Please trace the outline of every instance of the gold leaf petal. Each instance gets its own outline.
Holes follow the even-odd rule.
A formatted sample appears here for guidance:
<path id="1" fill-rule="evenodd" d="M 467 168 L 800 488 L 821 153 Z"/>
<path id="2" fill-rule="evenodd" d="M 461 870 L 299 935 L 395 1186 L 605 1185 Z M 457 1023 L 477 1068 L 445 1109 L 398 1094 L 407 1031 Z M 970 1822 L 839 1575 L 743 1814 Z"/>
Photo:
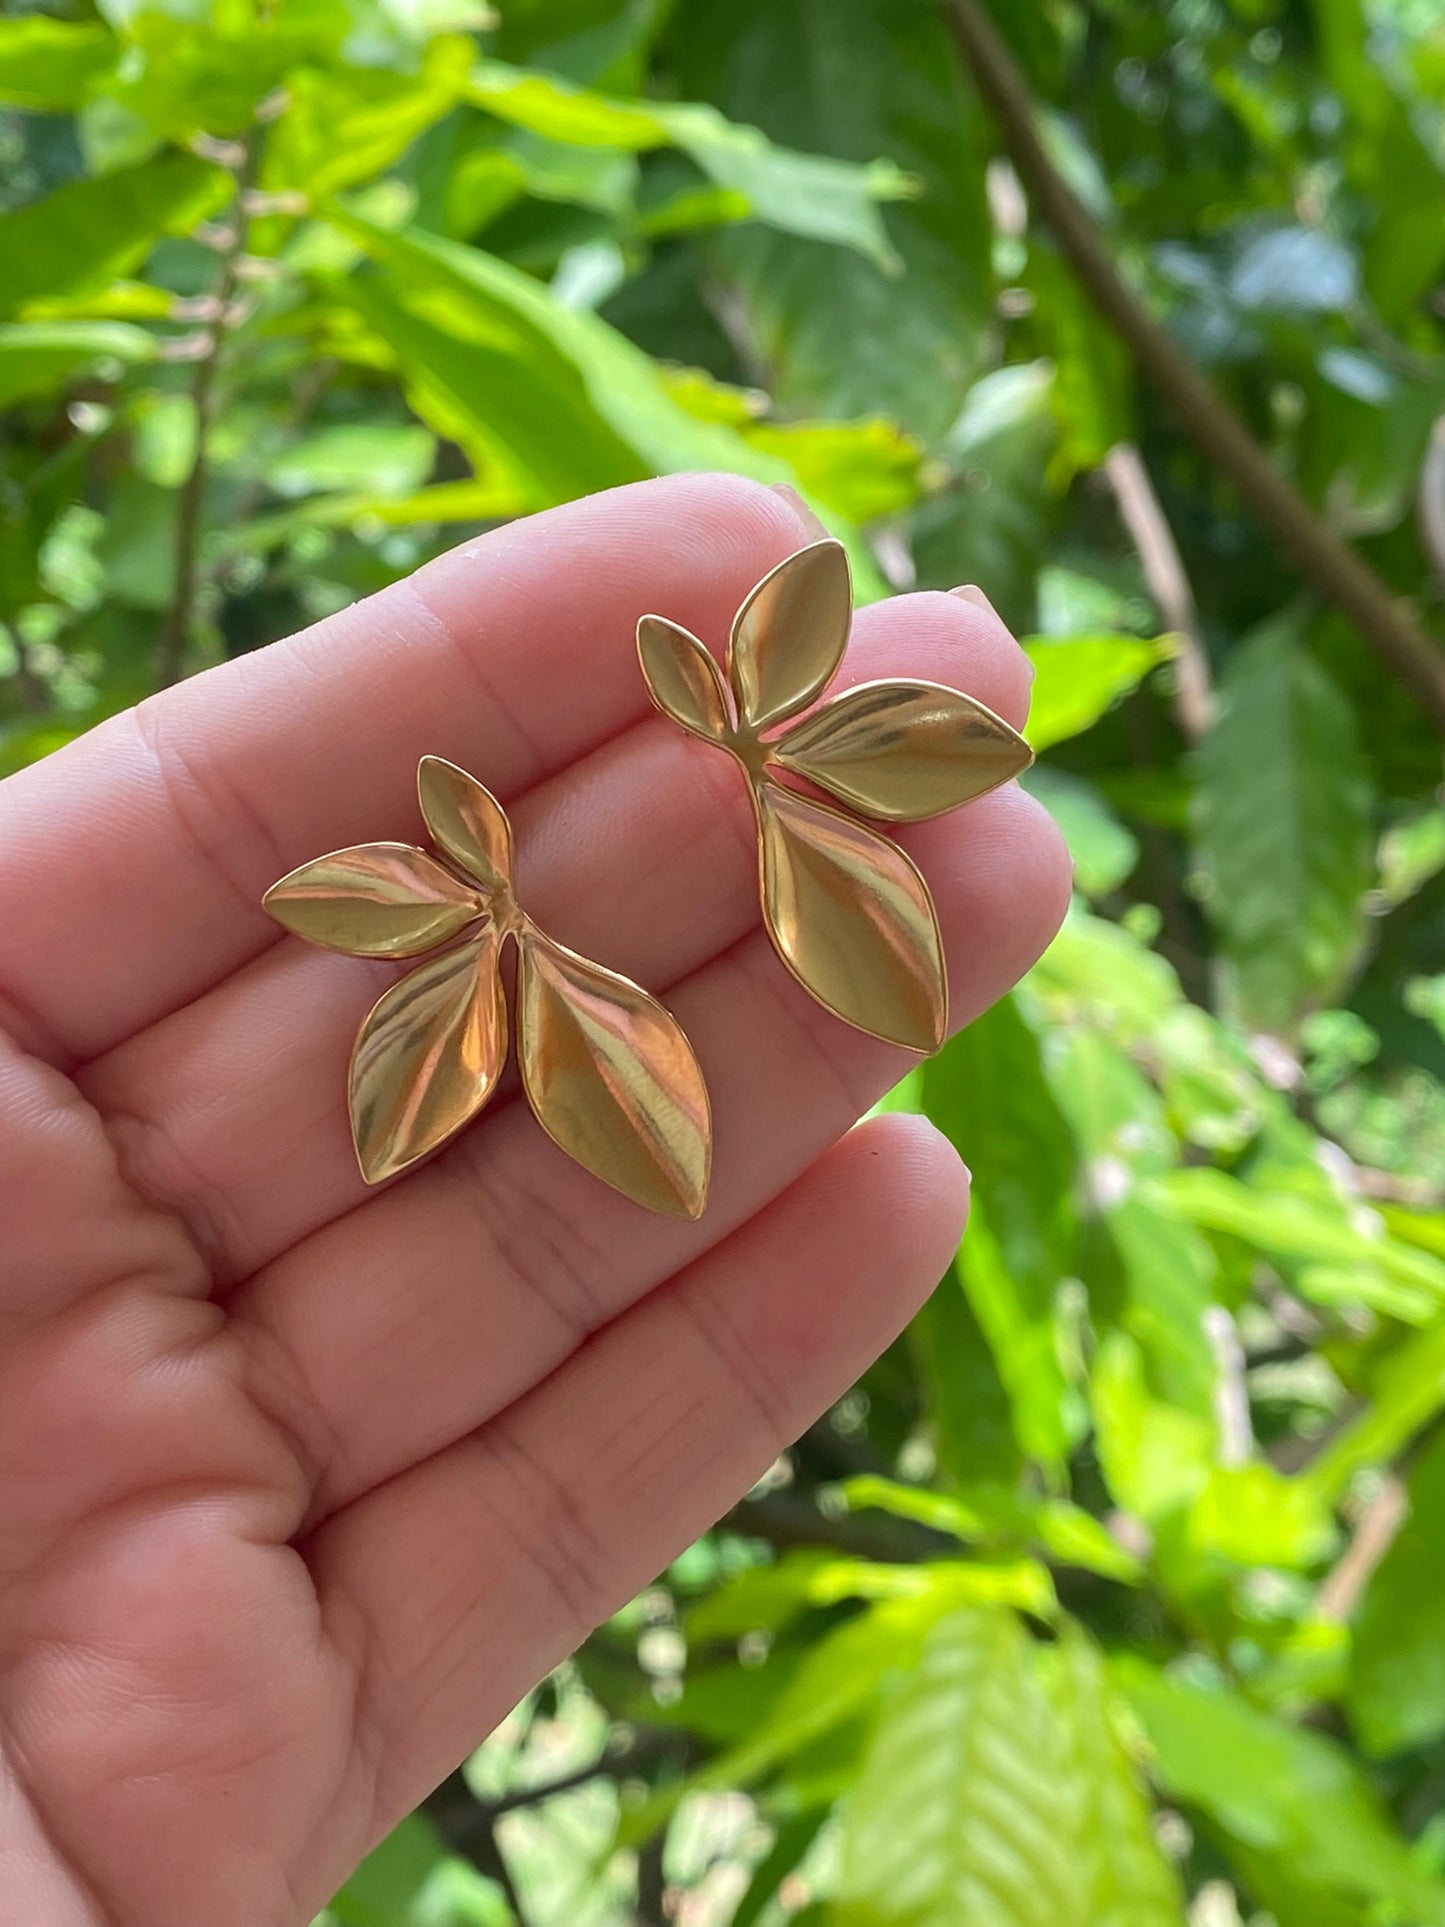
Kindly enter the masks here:
<path id="1" fill-rule="evenodd" d="M 909 858 L 888 839 L 834 810 L 766 780 L 757 787 L 756 801 L 762 840 L 763 909 L 766 926 L 781 957 L 801 984 L 835 1014 L 867 1032 L 910 1049 L 928 1053 L 940 1045 L 947 1029 L 947 989 L 936 913 L 924 880 Z"/>
<path id="2" fill-rule="evenodd" d="M 419 954 L 448 940 L 483 913 L 481 896 L 426 852 L 406 844 L 382 842 L 343 849 L 306 863 L 271 886 L 262 900 L 265 910 L 288 930 L 317 945 L 352 955 L 396 958 Z"/>
<path id="3" fill-rule="evenodd" d="M 374 1184 L 397 1174 L 449 1140 L 479 1112 L 497 1086 L 507 1051 L 507 1018 L 499 965 L 502 938 L 491 924 L 479 936 L 419 966 L 384 994 L 362 1023 L 351 1058 L 350 1105 L 354 1140 L 364 1179 Z"/>
<path id="4" fill-rule="evenodd" d="M 716 743 L 730 730 L 731 722 L 725 686 L 718 664 L 697 637 L 666 618 L 646 614 L 638 623 L 637 639 L 640 663 L 650 694 L 660 710 L 694 734 Z"/>
<path id="5" fill-rule="evenodd" d="M 519 1058 L 525 1091 L 539 1122 L 561 1149 L 598 1177 L 642 1205 L 673 1216 L 695 1220 L 705 1207 L 711 1160 L 711 1119 L 706 1087 L 694 1053 L 680 1026 L 662 1006 L 629 980 L 589 962 L 528 927 L 519 938 L 518 1011 Z"/>
<path id="6" fill-rule="evenodd" d="M 457 863 L 490 890 L 510 888 L 513 864 L 511 829 L 502 807 L 482 784 L 455 765 L 437 756 L 424 756 L 418 767 L 418 793 L 423 814 L 434 841 Z"/>
<path id="7" fill-rule="evenodd" d="M 903 680 L 862 684 L 829 700 L 790 730 L 775 747 L 774 760 L 867 814 L 884 819 L 909 821 L 934 816 L 983 794 L 1026 769 L 1034 759 L 1022 737 L 980 701 L 935 683 Z"/>
<path id="8" fill-rule="evenodd" d="M 734 623 L 729 658 L 729 673 L 740 716 L 758 730 L 796 713 L 820 694 L 837 670 L 846 644 L 852 614 L 850 573 L 846 553 L 841 544 L 829 538 L 794 553 L 760 581 L 745 600 Z"/>

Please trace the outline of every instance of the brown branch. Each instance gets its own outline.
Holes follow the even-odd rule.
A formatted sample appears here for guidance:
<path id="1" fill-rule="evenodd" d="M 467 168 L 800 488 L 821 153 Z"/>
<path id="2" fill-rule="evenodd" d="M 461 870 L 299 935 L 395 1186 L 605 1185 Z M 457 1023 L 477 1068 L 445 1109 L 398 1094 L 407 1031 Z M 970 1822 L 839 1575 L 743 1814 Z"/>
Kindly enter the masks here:
<path id="1" fill-rule="evenodd" d="M 1445 579 L 1445 416 L 1440 416 L 1434 422 L 1422 464 L 1417 493 L 1417 515 L 1422 544 L 1437 576 Z"/>
<path id="2" fill-rule="evenodd" d="M 1212 720 L 1213 694 L 1208 658 L 1201 635 L 1195 599 L 1174 537 L 1137 447 L 1121 442 L 1107 453 L 1101 469 L 1113 493 L 1122 520 L 1138 554 L 1147 585 L 1166 628 L 1177 637 L 1175 715 L 1185 739 L 1194 744 L 1206 733 Z"/>
<path id="3" fill-rule="evenodd" d="M 1322 1582 L 1315 1602 L 1320 1618 L 1340 1623 L 1349 1619 L 1366 1584 L 1390 1548 L 1408 1513 L 1407 1493 L 1402 1480 L 1393 1472 L 1387 1474 L 1364 1510 L 1343 1554 Z"/>
<path id="4" fill-rule="evenodd" d="M 887 1564 L 919 1562 L 959 1552 L 958 1541 L 917 1522 L 874 1511 L 827 1516 L 809 1501 L 778 1492 L 740 1502 L 720 1523 L 741 1535 L 762 1540 L 778 1551 L 823 1546 L 849 1556 L 871 1559 Z"/>
<path id="5" fill-rule="evenodd" d="M 1414 693 L 1437 729 L 1445 735 L 1445 659 L 1404 601 L 1395 596 L 1292 487 L 1238 417 L 1123 279 L 1099 230 L 1052 163 L 1040 137 L 1029 87 L 1013 56 L 979 0 L 946 0 L 946 16 L 981 94 L 995 116 L 1016 171 L 1094 305 L 1129 347 L 1142 375 L 1163 398 L 1209 460 L 1226 476 L 1319 590 L 1344 612 L 1370 647 Z"/>
<path id="6" fill-rule="evenodd" d="M 217 231 L 218 273 L 208 306 L 209 318 L 191 382 L 195 442 L 191 466 L 179 493 L 175 539 L 175 576 L 172 595 L 156 648 L 155 686 L 165 688 L 180 678 L 191 631 L 198 579 L 203 507 L 209 467 L 209 440 L 215 405 L 218 370 L 227 329 L 233 324 L 250 219 L 250 196 L 259 168 L 262 139 L 260 127 L 252 129 L 234 163 L 234 187 L 229 226 Z"/>

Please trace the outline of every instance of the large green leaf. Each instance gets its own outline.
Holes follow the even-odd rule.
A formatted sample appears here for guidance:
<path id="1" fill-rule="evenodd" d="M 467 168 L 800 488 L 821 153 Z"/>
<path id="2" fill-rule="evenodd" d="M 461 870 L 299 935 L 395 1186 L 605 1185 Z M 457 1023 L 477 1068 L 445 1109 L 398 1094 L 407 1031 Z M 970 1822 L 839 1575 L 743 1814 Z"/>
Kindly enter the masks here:
<path id="1" fill-rule="evenodd" d="M 686 0 L 676 9 L 676 55 L 683 89 L 792 148 L 864 165 L 884 155 L 923 184 L 919 200 L 888 209 L 887 230 L 904 270 L 891 274 L 860 254 L 757 228 L 727 230 L 708 245 L 713 268 L 740 297 L 742 319 L 776 390 L 793 409 L 846 417 L 882 411 L 930 438 L 954 418 L 976 369 L 988 274 L 984 185 L 987 139 L 939 11 L 905 0 Z"/>
<path id="2" fill-rule="evenodd" d="M 117 43 L 103 25 L 56 20 L 38 14 L 0 20 L 0 103 L 30 111 L 62 113 L 79 107 L 94 82 L 114 64 Z"/>
<path id="3" fill-rule="evenodd" d="M 74 182 L 0 219 L 0 313 L 13 314 L 35 298 L 100 291 L 137 266 L 164 232 L 187 230 L 218 208 L 231 191 L 225 171 L 193 155 L 168 152 L 97 178 Z"/>
<path id="4" fill-rule="evenodd" d="M 539 504 L 652 474 L 717 467 L 770 480 L 787 479 L 785 465 L 753 450 L 733 429 L 699 420 L 678 405 L 651 359 L 592 313 L 564 308 L 533 278 L 488 253 L 421 232 L 390 232 L 339 208 L 330 218 L 360 242 L 384 271 L 383 276 L 350 280 L 340 288 L 391 343 L 421 394 L 439 392 L 486 444 L 498 447 L 536 481 Z"/>
<path id="5" fill-rule="evenodd" d="M 1328 1441 L 1312 1465 L 1312 1476 L 1323 1489 L 1338 1496 L 1360 1469 L 1387 1463 L 1415 1433 L 1445 1407 L 1445 1319 L 1441 1319 L 1385 1353 L 1368 1378 L 1369 1401 L 1362 1412 Z"/>
<path id="6" fill-rule="evenodd" d="M 1244 1240 L 1284 1268 L 1303 1294 L 1330 1303 L 1351 1300 L 1413 1323 L 1428 1323 L 1445 1308 L 1445 1262 L 1389 1236 L 1382 1219 L 1358 1205 L 1248 1184 L 1220 1170 L 1197 1168 L 1169 1174 L 1158 1183 L 1154 1194 L 1169 1212 L 1198 1226 Z"/>
<path id="7" fill-rule="evenodd" d="M 1075 635 L 1060 639 L 1030 638 L 1023 644 L 1035 671 L 1029 719 L 1024 733 L 1033 748 L 1040 752 L 1065 739 L 1083 733 L 1144 678 L 1150 669 L 1173 652 L 1168 638 L 1152 641 L 1124 635 Z"/>
<path id="8" fill-rule="evenodd" d="M 1041 1652 L 1011 1613 L 966 1611 L 935 1627 L 915 1673 L 889 1700 L 846 1808 L 840 1878 L 829 1920 L 840 1927 L 1101 1927 L 1181 1927 L 1182 1903 L 1178 1886 L 1151 1835 L 1148 1807 L 1117 1737 L 1114 1712 L 1097 1656 L 1081 1633 L 1071 1627 L 1057 1650 Z"/>
<path id="9" fill-rule="evenodd" d="M 1445 1729 L 1445 1437 L 1437 1437 L 1414 1467 L 1408 1481 L 1408 1515 L 1362 1596 L 1354 1629 L 1347 1701 L 1353 1726 L 1373 1754 L 1386 1754 L 1435 1740 Z"/>
<path id="10" fill-rule="evenodd" d="M 1363 937 L 1365 892 L 1370 878 L 1369 835 L 1372 799 L 1350 703 L 1300 642 L 1296 618 L 1286 615 L 1253 632 L 1232 654 L 1221 682 L 1216 720 L 1198 755 L 1197 832 L 1205 901 L 1227 957 L 1232 995 L 1246 1023 L 1269 1031 L 1289 1032 L 1307 1009 L 1329 998 L 1347 977 Z"/>
<path id="11" fill-rule="evenodd" d="M 1072 1139 L 1043 1074 L 1037 1039 L 1012 999 L 1006 999 L 952 1040 L 923 1071 L 923 1108 L 957 1147 L 973 1173 L 975 1210 L 960 1256 L 960 1274 L 1009 1394 L 1018 1441 L 1027 1454 L 1054 1465 L 1066 1457 L 1081 1415 L 1061 1364 L 1058 1334 L 1058 1294 L 1062 1282 L 1075 1268 L 1075 1233 L 1071 1197 L 1075 1160 Z"/>
<path id="12" fill-rule="evenodd" d="M 862 166 L 775 146 L 755 128 L 733 124 L 710 105 L 613 98 L 546 75 L 487 61 L 478 65 L 470 78 L 470 97 L 494 115 L 550 139 L 593 148 L 636 152 L 670 144 L 682 150 L 720 187 L 740 196 L 741 210 L 780 230 L 853 248 L 885 269 L 897 265 L 875 205 L 880 198 L 897 198 L 909 191 L 909 179 L 885 160 Z"/>
<path id="13" fill-rule="evenodd" d="M 119 322 L 54 321 L 0 325 L 0 407 L 22 399 L 51 393 L 82 372 L 154 359 L 157 351 L 156 339 L 141 328 Z"/>
<path id="14" fill-rule="evenodd" d="M 1342 1747 L 1323 1736 L 1270 1717 L 1224 1687 L 1211 1688 L 1163 1673 L 1138 1657 L 1116 1659 L 1111 1669 L 1152 1743 L 1154 1775 L 1168 1795 L 1209 1818 L 1227 1851 L 1242 1851 L 1258 1900 L 1270 1907 L 1276 1879 L 1286 1893 L 1313 1890 L 1317 1901 L 1333 1895 L 1382 1910 L 1379 1916 L 1435 1926 L 1445 1920 L 1445 1885 L 1420 1871 L 1363 1774 Z M 1283 1927 L 1310 1927 L 1311 1915 L 1291 1912 Z"/>

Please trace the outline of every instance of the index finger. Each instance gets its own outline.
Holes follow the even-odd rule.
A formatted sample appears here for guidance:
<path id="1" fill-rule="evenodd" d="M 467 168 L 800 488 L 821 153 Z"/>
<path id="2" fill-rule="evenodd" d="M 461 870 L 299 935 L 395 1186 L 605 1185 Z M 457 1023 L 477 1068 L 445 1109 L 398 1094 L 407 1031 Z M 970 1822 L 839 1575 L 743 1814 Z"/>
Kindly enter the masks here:
<path id="1" fill-rule="evenodd" d="M 726 475 L 684 475 L 631 485 L 531 517 L 466 543 L 407 579 L 297 635 L 162 692 L 0 786 L 0 1019 L 31 1052 L 67 1065 L 96 1056 L 215 985 L 277 936 L 258 901 L 270 882 L 315 854 L 354 842 L 407 835 L 415 826 L 414 770 L 421 753 L 437 753 L 474 771 L 505 801 L 556 771 L 649 711 L 632 641 L 637 617 L 653 608 L 715 639 L 752 583 L 801 542 L 798 513 L 767 487 Z"/>

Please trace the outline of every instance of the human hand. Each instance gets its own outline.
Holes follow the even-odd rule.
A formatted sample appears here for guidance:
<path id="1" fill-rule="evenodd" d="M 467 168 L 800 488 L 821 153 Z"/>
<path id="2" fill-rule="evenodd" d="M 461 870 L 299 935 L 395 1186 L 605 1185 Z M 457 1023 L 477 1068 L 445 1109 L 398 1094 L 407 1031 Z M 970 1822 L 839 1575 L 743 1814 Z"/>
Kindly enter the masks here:
<path id="1" fill-rule="evenodd" d="M 734 478 L 694 476 L 640 484 L 500 529 L 305 633 L 168 690 L 0 787 L 0 1915 L 39 1927 L 295 1927 L 535 1681 L 721 1513 L 897 1333 L 946 1267 L 966 1213 L 966 1178 L 952 1150 L 924 1121 L 895 1115 L 848 1129 L 906 1068 L 904 1054 L 839 1024 L 792 983 L 761 931 L 750 807 L 733 771 L 652 713 L 631 642 L 638 614 L 661 609 L 716 644 L 746 588 L 809 536 L 785 499 Z M 259 908 L 262 890 L 296 863 L 344 843 L 415 835 L 415 762 L 429 751 L 471 768 L 509 804 L 528 907 L 559 938 L 647 986 L 684 1022 L 709 1080 L 716 1132 L 711 1204 L 696 1225 L 647 1215 L 563 1159 L 507 1086 L 475 1126 L 416 1174 L 368 1195 L 346 1125 L 344 1066 L 358 1018 L 395 971 L 285 940 Z M 1047 816 L 1013 785 L 900 835 L 930 880 L 945 937 L 955 1024 L 972 1019 L 1028 968 L 1067 902 L 1068 862 Z M 973 692 L 1017 726 L 1027 705 L 1027 661 L 986 607 L 927 593 L 861 611 L 843 676 L 923 675 Z"/>

